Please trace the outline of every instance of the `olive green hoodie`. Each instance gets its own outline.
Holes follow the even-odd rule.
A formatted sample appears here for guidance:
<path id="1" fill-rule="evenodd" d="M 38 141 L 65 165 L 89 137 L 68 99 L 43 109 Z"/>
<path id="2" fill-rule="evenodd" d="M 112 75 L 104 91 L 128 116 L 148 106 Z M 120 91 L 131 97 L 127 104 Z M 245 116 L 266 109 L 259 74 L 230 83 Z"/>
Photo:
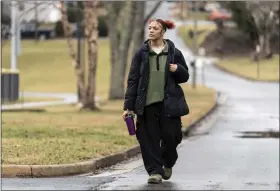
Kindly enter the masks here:
<path id="1" fill-rule="evenodd" d="M 163 50 L 158 54 L 151 49 L 151 47 L 150 46 L 149 57 L 149 68 L 150 70 L 148 87 L 146 103 L 146 106 L 157 102 L 163 101 L 164 97 L 165 76 L 165 71 L 166 63 L 168 52 L 168 44 L 165 40 L 165 46 Z"/>

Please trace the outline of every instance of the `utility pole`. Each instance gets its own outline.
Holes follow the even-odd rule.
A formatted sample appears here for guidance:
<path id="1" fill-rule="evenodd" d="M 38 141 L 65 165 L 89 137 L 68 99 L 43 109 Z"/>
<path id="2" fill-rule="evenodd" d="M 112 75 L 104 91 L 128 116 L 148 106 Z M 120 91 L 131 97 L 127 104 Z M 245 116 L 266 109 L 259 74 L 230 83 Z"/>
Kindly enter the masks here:
<path id="1" fill-rule="evenodd" d="M 193 66 L 192 84 L 192 88 L 196 89 L 196 64 L 197 48 L 197 38 L 196 40 L 197 36 L 196 34 L 197 32 L 197 16 L 196 14 L 198 10 L 197 2 L 195 1 L 191 2 L 193 3 L 194 9 L 194 13 L 193 17 L 194 23 L 193 40 L 193 54 L 194 58 L 193 63 L 194 61 Z"/>
<path id="2" fill-rule="evenodd" d="M 12 1 L 11 4 L 11 35 L 11 70 L 14 71 L 17 69 L 17 29 L 16 25 L 17 21 L 16 22 L 17 12 L 17 3 L 16 1 Z"/>
<path id="3" fill-rule="evenodd" d="M 17 31 L 16 48 L 17 52 L 16 55 L 19 56 L 21 51 L 21 18 L 18 18 L 17 21 L 16 25 Z"/>

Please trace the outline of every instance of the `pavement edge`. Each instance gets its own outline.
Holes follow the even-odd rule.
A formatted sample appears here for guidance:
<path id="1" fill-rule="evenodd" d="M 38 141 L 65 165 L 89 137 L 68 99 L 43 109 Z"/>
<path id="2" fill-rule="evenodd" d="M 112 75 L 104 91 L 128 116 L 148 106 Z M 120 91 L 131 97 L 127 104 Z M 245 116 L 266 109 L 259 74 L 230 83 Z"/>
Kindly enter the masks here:
<path id="1" fill-rule="evenodd" d="M 68 164 L 52 165 L 2 165 L 2 178 L 6 178 L 25 177 L 25 178 L 32 177 L 36 178 L 51 177 L 68 176 L 73 175 L 84 174 L 94 172 L 98 169 L 111 166 L 130 158 L 135 156 L 141 153 L 139 145 L 138 145 L 124 151 L 97 159 L 93 159 L 88 161 L 81 162 Z M 211 108 L 200 118 L 196 120 L 188 126 L 182 129 L 183 136 L 188 137 L 190 133 L 197 125 L 199 123 L 204 119 L 215 111 L 218 106 L 218 98 L 219 94 L 217 91 L 215 102 Z"/>

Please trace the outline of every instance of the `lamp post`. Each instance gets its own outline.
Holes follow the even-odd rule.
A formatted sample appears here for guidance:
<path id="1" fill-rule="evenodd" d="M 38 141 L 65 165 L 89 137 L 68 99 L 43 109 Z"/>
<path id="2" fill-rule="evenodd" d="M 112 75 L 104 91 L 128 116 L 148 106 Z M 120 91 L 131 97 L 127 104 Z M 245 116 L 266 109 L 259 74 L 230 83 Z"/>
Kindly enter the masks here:
<path id="1" fill-rule="evenodd" d="M 17 14 L 16 5 L 16 1 L 12 1 L 11 4 L 11 70 L 13 70 L 13 71 L 17 69 L 17 26 L 16 28 L 17 23 L 16 18 Z"/>

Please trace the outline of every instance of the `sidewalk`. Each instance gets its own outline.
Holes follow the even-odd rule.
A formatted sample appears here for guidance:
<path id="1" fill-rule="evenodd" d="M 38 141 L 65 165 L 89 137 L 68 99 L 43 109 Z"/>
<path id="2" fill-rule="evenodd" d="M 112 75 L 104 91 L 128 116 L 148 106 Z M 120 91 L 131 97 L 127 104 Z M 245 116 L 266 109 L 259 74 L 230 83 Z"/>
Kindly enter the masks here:
<path id="1" fill-rule="evenodd" d="M 62 99 L 58 101 L 44 101 L 30 102 L 14 104 L 5 105 L 1 105 L 1 111 L 13 110 L 20 109 L 29 108 L 40 107 L 57 105 L 72 104 L 76 103 L 77 101 L 77 95 L 73 93 L 50 93 L 30 92 L 21 92 L 20 95 L 26 97 L 31 97 L 50 98 L 58 98 Z M 96 101 L 98 102 L 100 101 L 100 97 L 96 97 Z"/>

